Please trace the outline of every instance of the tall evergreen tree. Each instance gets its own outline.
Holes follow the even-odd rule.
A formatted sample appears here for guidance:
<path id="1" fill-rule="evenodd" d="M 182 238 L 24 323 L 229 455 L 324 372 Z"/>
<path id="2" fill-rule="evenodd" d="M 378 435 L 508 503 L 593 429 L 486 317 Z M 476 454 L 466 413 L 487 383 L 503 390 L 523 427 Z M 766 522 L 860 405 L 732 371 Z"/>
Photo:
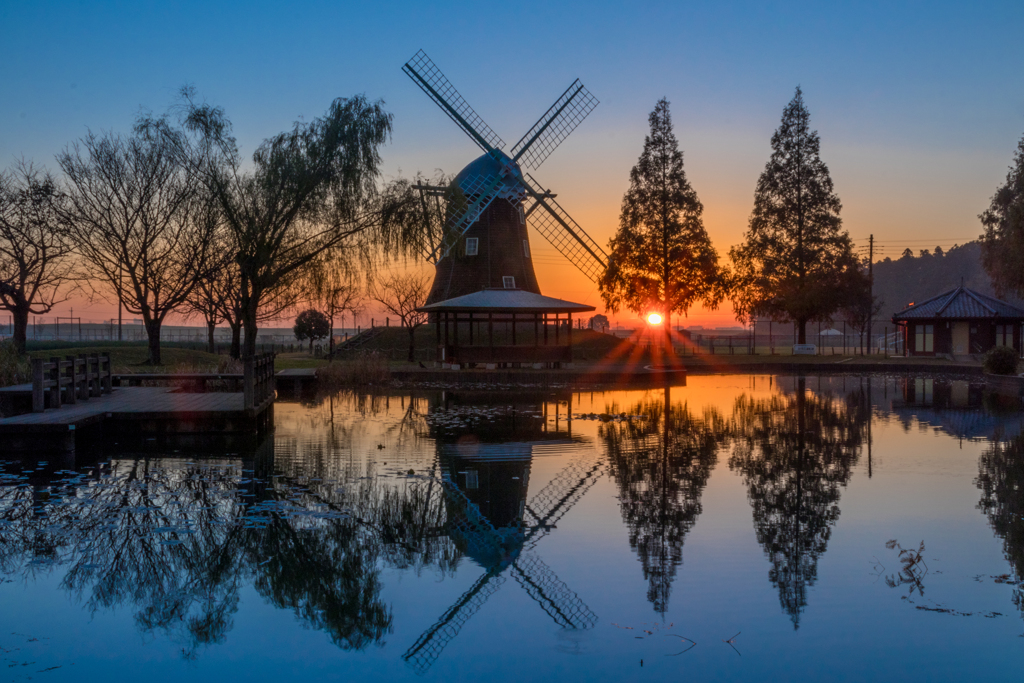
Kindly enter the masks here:
<path id="1" fill-rule="evenodd" d="M 1008 172 L 1005 184 L 999 187 L 992 199 L 990 208 L 979 216 L 986 231 L 982 237 L 982 257 L 985 268 L 991 277 L 996 291 L 1001 294 L 1010 293 L 1024 297 L 1024 137 L 1022 137 L 1015 152 L 1013 164 Z"/>
<path id="2" fill-rule="evenodd" d="M 645 141 L 642 154 L 630 173 L 630 186 L 623 199 L 619 230 L 610 242 L 611 254 L 609 265 L 599 283 L 605 306 L 614 313 L 624 307 L 640 316 L 652 310 L 661 313 L 667 320 L 672 313 L 685 313 L 697 302 L 714 309 L 724 296 L 724 274 L 701 219 L 703 207 L 686 177 L 683 166 L 683 156 L 673 131 L 668 101 L 662 98 L 649 116 L 650 132 Z"/>
<path id="3" fill-rule="evenodd" d="M 853 305 L 862 297 L 868 297 L 866 277 L 861 273 L 849 234 L 841 228 L 841 203 L 834 190 L 827 166 L 820 158 L 820 142 L 817 132 L 809 129 L 809 114 L 798 86 L 794 97 L 784 110 L 781 123 L 771 140 L 773 152 L 757 184 L 754 207 L 744 243 L 730 251 L 736 275 L 732 297 L 735 311 L 742 321 L 758 315 L 795 323 L 799 332 L 799 343 L 806 343 L 806 324 L 813 320 L 827 320 L 839 309 Z"/>

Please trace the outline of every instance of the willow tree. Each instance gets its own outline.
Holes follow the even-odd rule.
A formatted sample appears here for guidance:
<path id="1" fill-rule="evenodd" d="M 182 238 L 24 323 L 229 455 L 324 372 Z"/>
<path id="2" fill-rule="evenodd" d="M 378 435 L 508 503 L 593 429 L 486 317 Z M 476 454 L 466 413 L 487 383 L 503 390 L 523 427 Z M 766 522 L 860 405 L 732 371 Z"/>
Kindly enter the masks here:
<path id="1" fill-rule="evenodd" d="M 244 161 L 230 132 L 230 123 L 221 109 L 195 103 L 186 90 L 183 124 L 193 137 L 177 139 L 186 156 L 202 156 L 186 151 L 193 148 L 217 149 L 217 162 L 198 168 L 221 207 L 222 218 L 235 251 L 239 277 L 238 289 L 241 318 L 245 333 L 243 356 L 255 354 L 257 327 L 265 301 L 296 282 L 298 274 L 322 254 L 332 249 L 350 259 L 367 255 L 372 248 L 388 242 L 404 243 L 406 236 L 399 228 L 407 217 L 420 215 L 408 191 L 397 201 L 380 187 L 380 147 L 389 139 L 393 121 L 380 102 L 371 102 L 362 96 L 336 99 L 322 116 L 265 140 L 255 151 L 249 164 Z"/>
<path id="2" fill-rule="evenodd" d="M 9 311 L 13 320 L 13 342 L 18 353 L 25 353 L 29 316 L 46 314 L 64 300 L 68 285 L 72 280 L 72 248 L 60 216 L 59 206 L 63 201 L 63 196 L 53 178 L 29 163 L 21 162 L 9 173 L 0 173 L 0 308 Z"/>
<path id="3" fill-rule="evenodd" d="M 991 201 L 990 208 L 979 216 L 986 231 L 982 237 L 982 253 L 983 263 L 990 276 L 997 291 L 1024 297 L 1024 136 L 1019 142 L 1005 183 L 998 188 Z"/>
<path id="4" fill-rule="evenodd" d="M 736 268 L 732 300 L 737 317 L 744 321 L 759 316 L 794 323 L 798 330 L 798 343 L 806 343 L 806 326 L 809 321 L 830 319 L 836 312 L 869 297 L 866 277 L 862 274 L 848 233 L 842 229 L 841 206 L 827 167 L 820 157 L 820 142 L 817 132 L 810 129 L 809 116 L 799 86 L 794 97 L 784 110 L 781 123 L 771 139 L 772 154 L 757 183 L 753 211 L 744 243 L 729 252 Z"/>
<path id="5" fill-rule="evenodd" d="M 650 133 L 646 136 L 642 154 L 630 174 L 630 186 L 623 198 L 619 229 L 610 242 L 611 252 L 608 267 L 598 283 L 607 309 L 616 313 L 623 307 L 638 315 L 657 311 L 668 321 L 672 313 L 686 313 L 696 303 L 715 309 L 725 293 L 725 277 L 702 221 L 703 207 L 687 178 L 683 166 L 683 156 L 674 133 L 667 99 L 660 99 L 649 117 Z"/>

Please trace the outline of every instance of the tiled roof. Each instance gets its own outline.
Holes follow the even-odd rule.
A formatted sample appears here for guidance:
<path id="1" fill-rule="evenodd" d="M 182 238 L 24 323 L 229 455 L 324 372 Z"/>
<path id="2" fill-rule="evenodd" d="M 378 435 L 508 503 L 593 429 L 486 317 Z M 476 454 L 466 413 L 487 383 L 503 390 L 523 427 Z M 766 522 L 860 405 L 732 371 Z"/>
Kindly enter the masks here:
<path id="1" fill-rule="evenodd" d="M 962 286 L 908 307 L 892 316 L 894 321 L 918 319 L 1020 318 L 1024 319 L 1024 311 L 1008 303 L 974 291 Z"/>
<path id="2" fill-rule="evenodd" d="M 594 306 L 567 301 L 517 289 L 486 289 L 480 291 L 424 306 L 416 310 L 427 312 L 457 311 L 466 312 L 474 311 L 511 312 L 583 312 L 596 310 Z"/>

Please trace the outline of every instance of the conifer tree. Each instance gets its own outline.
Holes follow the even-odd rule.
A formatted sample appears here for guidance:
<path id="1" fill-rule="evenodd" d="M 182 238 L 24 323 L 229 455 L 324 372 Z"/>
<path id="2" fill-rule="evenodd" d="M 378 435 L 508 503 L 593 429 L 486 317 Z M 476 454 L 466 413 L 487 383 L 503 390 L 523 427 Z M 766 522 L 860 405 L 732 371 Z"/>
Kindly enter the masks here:
<path id="1" fill-rule="evenodd" d="M 798 86 L 794 97 L 784 110 L 781 123 L 771 139 L 773 152 L 757 183 L 754 206 L 744 243 L 729 252 L 736 268 L 732 304 L 741 321 L 764 315 L 776 321 L 790 321 L 797 326 L 799 343 L 806 343 L 806 325 L 811 320 L 827 320 L 840 309 L 854 305 L 860 298 L 869 296 L 866 277 L 861 273 L 848 233 L 842 229 L 840 214 L 841 206 L 826 165 L 820 158 L 820 142 L 817 132 L 809 129 L 809 114 Z"/>
<path id="2" fill-rule="evenodd" d="M 1024 137 L 1022 137 L 1015 152 L 1013 164 L 1008 172 L 1005 184 L 999 187 L 992 199 L 989 209 L 979 216 L 986 230 L 982 238 L 982 258 L 984 266 L 991 277 L 996 291 L 1002 295 L 1008 293 L 1024 297 Z"/>
<path id="3" fill-rule="evenodd" d="M 649 312 L 661 312 L 667 323 L 672 313 L 685 313 L 697 302 L 714 309 L 724 296 L 724 273 L 702 222 L 703 207 L 684 172 L 683 156 L 673 131 L 668 101 L 662 98 L 649 116 L 650 132 L 645 141 L 642 154 L 630 173 L 630 186 L 623 199 L 618 232 L 612 239 L 609 265 L 599 283 L 605 306 L 614 313 L 623 307 L 639 315 Z"/>

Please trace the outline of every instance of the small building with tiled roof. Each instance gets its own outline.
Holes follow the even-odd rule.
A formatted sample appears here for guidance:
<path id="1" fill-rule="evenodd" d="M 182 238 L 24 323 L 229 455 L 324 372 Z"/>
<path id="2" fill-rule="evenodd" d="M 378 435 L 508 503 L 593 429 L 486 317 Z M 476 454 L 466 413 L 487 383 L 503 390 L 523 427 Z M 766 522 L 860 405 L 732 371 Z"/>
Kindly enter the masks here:
<path id="1" fill-rule="evenodd" d="M 929 356 L 942 355 L 959 356 L 984 353 L 995 346 L 1010 346 L 1020 353 L 1024 310 L 1001 300 L 961 286 L 922 302 L 911 303 L 906 309 L 893 315 L 892 321 L 902 328 L 907 355 Z"/>

